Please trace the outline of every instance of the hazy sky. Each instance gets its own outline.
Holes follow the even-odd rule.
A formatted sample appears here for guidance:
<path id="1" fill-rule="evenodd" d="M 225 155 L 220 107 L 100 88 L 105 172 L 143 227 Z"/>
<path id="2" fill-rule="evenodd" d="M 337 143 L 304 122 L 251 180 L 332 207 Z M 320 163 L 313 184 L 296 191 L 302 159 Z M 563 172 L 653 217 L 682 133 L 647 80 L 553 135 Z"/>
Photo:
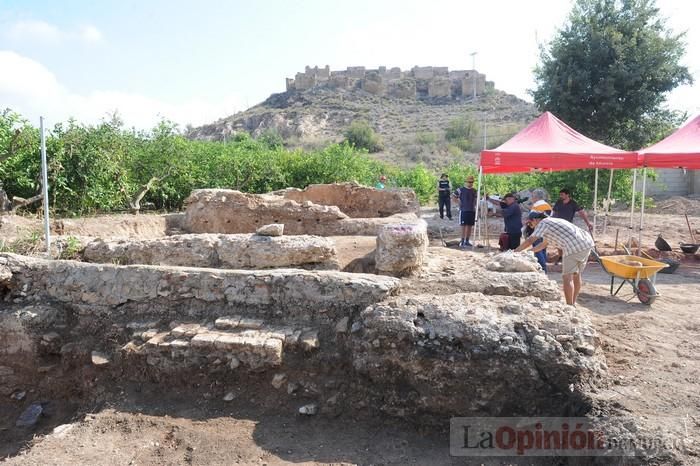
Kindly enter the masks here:
<path id="1" fill-rule="evenodd" d="M 379 67 L 447 66 L 451 69 L 472 69 L 471 52 L 477 51 L 476 68 L 503 90 L 531 101 L 526 90 L 533 87 L 532 71 L 538 60 L 538 44 L 548 41 L 565 20 L 571 4 L 565 0 L 494 0 L 486 2 L 463 1 L 369 0 L 338 1 L 328 0 L 211 1 L 151 0 L 90 1 L 0 0 L 0 108 L 9 107 L 34 120 L 42 113 L 51 124 L 72 116 L 83 122 L 94 122 L 117 109 L 129 126 L 150 127 L 163 116 L 183 124 L 205 124 L 263 101 L 270 93 L 285 91 L 284 80 L 309 65 L 329 66 L 333 69 L 344 69 L 348 66 Z M 700 3 L 684 0 L 657 0 L 673 31 L 687 31 L 688 48 L 684 62 L 700 82 L 700 26 L 694 23 L 700 15 Z M 670 99 L 671 108 L 700 112 L 700 83 L 675 90 Z"/>

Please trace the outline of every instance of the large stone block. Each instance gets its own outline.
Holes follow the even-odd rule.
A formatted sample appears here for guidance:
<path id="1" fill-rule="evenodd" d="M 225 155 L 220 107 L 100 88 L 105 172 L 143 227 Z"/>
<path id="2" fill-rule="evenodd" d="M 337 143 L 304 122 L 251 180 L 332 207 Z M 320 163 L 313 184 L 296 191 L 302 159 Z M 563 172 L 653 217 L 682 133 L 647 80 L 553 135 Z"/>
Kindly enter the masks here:
<path id="1" fill-rule="evenodd" d="M 399 276 L 404 275 L 417 270 L 425 261 L 429 239 L 427 233 L 427 225 L 425 221 L 420 220 L 416 223 L 388 225 L 381 229 L 377 238 L 377 247 L 375 255 L 376 268 L 379 272 Z"/>
<path id="2" fill-rule="evenodd" d="M 329 271 L 310 271 L 295 269 L 258 270 L 254 271 L 202 269 L 169 266 L 94 264 L 71 261 L 50 261 L 11 254 L 0 254 L 0 265 L 8 266 L 13 275 L 8 284 L 9 298 L 24 301 L 56 302 L 73 306 L 91 318 L 101 315 L 107 318 L 131 313 L 131 320 L 161 319 L 170 316 L 171 320 L 182 314 L 193 319 L 205 316 L 213 318 L 234 314 L 262 317 L 271 316 L 281 320 L 297 320 L 313 321 L 321 317 L 340 318 L 396 292 L 400 281 L 390 277 Z"/>
<path id="3" fill-rule="evenodd" d="M 552 409 L 560 410 L 568 402 L 575 404 L 581 387 L 603 375 L 605 364 L 592 324 L 584 312 L 558 302 L 545 302 L 531 299 L 466 293 L 446 296 L 426 295 L 403 296 L 370 306 L 361 315 L 360 324 L 352 334 L 352 356 L 355 369 L 370 378 L 383 410 L 404 415 L 427 413 L 449 416 L 481 414 L 499 416 L 542 414 Z"/>
<path id="4" fill-rule="evenodd" d="M 190 234 L 143 240 L 124 240 L 106 241 L 98 239 L 88 243 L 83 253 L 83 257 L 87 262 L 104 263 L 160 265 L 244 269 L 258 269 L 288 267 L 304 267 L 332 269 L 337 267 L 335 246 L 331 240 L 323 237 L 306 235 L 273 237 L 248 234 L 225 235 L 209 234 Z"/>

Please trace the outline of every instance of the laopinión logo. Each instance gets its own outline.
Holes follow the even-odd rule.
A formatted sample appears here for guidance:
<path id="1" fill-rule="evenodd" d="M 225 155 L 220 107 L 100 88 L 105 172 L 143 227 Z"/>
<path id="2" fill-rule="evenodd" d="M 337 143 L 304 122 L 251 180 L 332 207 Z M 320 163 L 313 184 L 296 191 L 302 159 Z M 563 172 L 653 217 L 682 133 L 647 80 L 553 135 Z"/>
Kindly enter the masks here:
<path id="1" fill-rule="evenodd" d="M 685 445 L 685 439 L 659 433 L 654 435 L 636 436 L 631 431 L 615 429 L 621 434 L 614 436 L 601 430 L 600 425 L 608 424 L 599 419 L 552 417 L 535 418 L 529 417 L 479 417 L 473 418 L 462 417 L 450 419 L 450 455 L 455 456 L 635 456 L 642 452 L 649 454 L 665 450 L 682 449 Z"/>

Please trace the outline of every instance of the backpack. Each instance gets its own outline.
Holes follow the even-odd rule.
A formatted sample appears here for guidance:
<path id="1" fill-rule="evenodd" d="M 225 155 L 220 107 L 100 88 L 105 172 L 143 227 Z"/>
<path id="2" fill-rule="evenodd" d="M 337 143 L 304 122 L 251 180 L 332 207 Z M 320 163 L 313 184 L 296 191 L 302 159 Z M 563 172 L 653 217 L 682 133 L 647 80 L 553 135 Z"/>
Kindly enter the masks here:
<path id="1" fill-rule="evenodd" d="M 505 251 L 509 249 L 509 237 L 508 233 L 504 232 L 500 234 L 498 242 L 500 251 Z"/>

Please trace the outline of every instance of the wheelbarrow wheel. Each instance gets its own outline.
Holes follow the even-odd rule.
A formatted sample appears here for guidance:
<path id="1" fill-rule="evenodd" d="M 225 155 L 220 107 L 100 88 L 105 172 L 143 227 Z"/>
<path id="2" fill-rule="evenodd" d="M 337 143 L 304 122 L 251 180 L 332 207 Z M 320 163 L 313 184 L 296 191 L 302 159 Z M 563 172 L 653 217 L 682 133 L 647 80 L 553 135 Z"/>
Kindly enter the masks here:
<path id="1" fill-rule="evenodd" d="M 640 279 L 637 284 L 637 296 L 640 302 L 645 305 L 650 305 L 656 300 L 657 296 L 657 292 L 654 285 L 650 280 L 646 279 Z"/>

